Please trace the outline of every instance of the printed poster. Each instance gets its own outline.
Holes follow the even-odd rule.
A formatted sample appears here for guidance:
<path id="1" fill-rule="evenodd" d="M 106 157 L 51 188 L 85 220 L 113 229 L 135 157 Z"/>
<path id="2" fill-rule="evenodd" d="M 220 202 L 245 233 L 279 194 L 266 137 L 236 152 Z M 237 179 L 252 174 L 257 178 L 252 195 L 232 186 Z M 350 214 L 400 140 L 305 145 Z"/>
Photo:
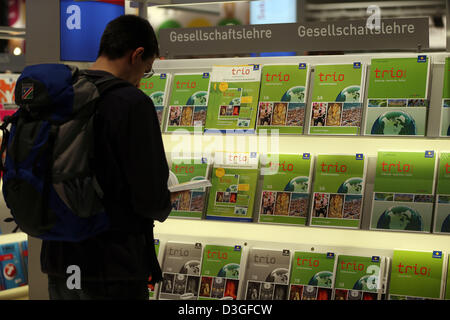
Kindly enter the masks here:
<path id="1" fill-rule="evenodd" d="M 18 74 L 0 74 L 0 121 L 3 121 L 4 117 L 11 115 L 16 112 L 18 107 L 15 103 L 15 90 L 16 82 L 20 75 Z"/>
<path id="2" fill-rule="evenodd" d="M 379 151 L 377 159 L 374 188 L 371 223 L 371 228 L 375 229 L 416 232 L 430 232 L 433 212 L 434 183 L 436 160 L 436 156 L 434 151 L 411 152 Z"/>
<path id="3" fill-rule="evenodd" d="M 450 135 L 450 57 L 445 58 L 444 75 L 444 82 L 442 95 L 441 112 L 441 119 L 440 136 L 446 137 Z"/>
<path id="4" fill-rule="evenodd" d="M 14 104 L 15 102 L 15 90 L 16 82 L 20 75 L 18 74 L 0 74 L 0 104 Z"/>
<path id="5" fill-rule="evenodd" d="M 242 246 L 238 245 L 234 246 L 206 245 L 204 249 L 201 270 L 201 274 L 199 296 L 199 300 L 236 300 L 239 295 L 240 268 L 242 251 Z"/>
<path id="6" fill-rule="evenodd" d="M 171 132 L 183 129 L 190 132 L 197 130 L 202 133 L 205 125 L 208 100 L 208 94 L 210 74 L 206 72 L 207 73 L 189 74 L 177 74 L 173 75 L 172 86 L 168 110 L 168 114 L 166 126 L 166 132 Z"/>
<path id="7" fill-rule="evenodd" d="M 309 72 L 309 64 L 303 63 L 298 64 L 282 65 L 264 65 L 262 72 L 257 121 L 257 131 L 260 132 L 265 129 L 269 132 L 276 130 L 281 134 L 302 134 L 304 125 L 306 100 L 308 90 Z"/>
<path id="8" fill-rule="evenodd" d="M 383 276 L 384 260 L 383 258 L 378 256 L 366 257 L 358 256 L 340 255 L 338 259 L 335 284 L 334 300 L 380 300 L 381 296 L 381 280 Z"/>
<path id="9" fill-rule="evenodd" d="M 335 265 L 337 260 L 334 253 L 295 252 L 291 266 L 290 288 L 289 295 L 289 300 L 332 300 L 332 293 L 333 283 L 335 276 Z"/>
<path id="10" fill-rule="evenodd" d="M 207 158 L 173 158 L 170 172 L 169 172 L 175 184 L 183 183 L 191 181 L 207 179 L 209 178 L 209 170 L 210 166 Z M 200 188 L 198 189 L 188 190 L 180 192 L 178 197 L 172 202 L 172 210 L 169 217 L 181 217 L 199 219 L 201 218 L 203 213 L 206 199 L 206 188 Z"/>
<path id="11" fill-rule="evenodd" d="M 317 156 L 316 161 L 312 200 L 310 224 L 312 226 L 359 228 L 361 219 L 365 181 L 365 158 L 363 154 L 341 155 L 322 154 Z"/>
<path id="12" fill-rule="evenodd" d="M 432 251 L 426 252 L 418 251 L 394 250 L 389 287 L 389 300 L 416 300 L 441 299 L 441 289 L 443 282 L 443 266 L 444 256 L 442 251 Z"/>
<path id="13" fill-rule="evenodd" d="M 245 294 L 245 300 L 287 300 L 288 296 L 289 280 L 290 250 L 276 250 L 254 249 L 250 249 L 249 255 L 247 261 L 247 266 L 245 274 L 246 283 Z"/>
<path id="14" fill-rule="evenodd" d="M 163 278 L 160 290 L 159 299 L 167 299 L 176 300 L 180 299 L 187 300 L 197 300 L 200 280 L 200 276 L 202 253 L 202 245 L 199 243 L 194 244 L 188 243 L 182 243 L 168 242 L 165 247 L 164 259 L 162 265 Z"/>
<path id="15" fill-rule="evenodd" d="M 428 109 L 429 105 L 428 88 L 430 64 L 430 57 L 423 55 L 412 58 L 398 58 L 372 59 L 369 77 L 368 99 L 366 112 L 365 131 L 365 135 L 375 135 L 396 136 L 400 135 L 409 136 L 425 136 Z"/>
<path id="16" fill-rule="evenodd" d="M 263 185 L 261 193 L 261 198 L 259 206 L 259 222 L 268 223 L 302 225 L 306 224 L 310 194 L 310 181 L 312 166 L 311 153 L 304 153 L 302 154 L 265 154 L 260 156 L 260 172 L 263 177 Z"/>
<path id="17" fill-rule="evenodd" d="M 315 68 L 314 85 L 312 97 L 311 118 L 309 129 L 309 134 L 327 134 L 350 135 L 358 135 L 360 130 L 362 115 L 363 89 L 364 85 L 365 70 L 366 66 L 360 62 L 355 62 L 352 64 L 318 65 Z"/>
<path id="18" fill-rule="evenodd" d="M 170 79 L 170 74 L 164 73 L 155 73 L 153 76 L 147 79 L 141 79 L 140 85 L 140 89 L 147 95 L 152 99 L 156 112 L 161 127 L 163 123 L 164 111 L 168 94 Z"/>
<path id="19" fill-rule="evenodd" d="M 254 133 L 255 129 L 261 76 L 261 69 L 259 64 L 253 65 L 215 66 L 212 67 L 207 116 L 205 128 L 205 132 L 210 133 L 216 133 L 220 132 L 225 133 Z"/>
<path id="20" fill-rule="evenodd" d="M 443 233 L 447 234 L 450 233 L 450 153 L 446 152 L 441 152 L 440 154 L 438 170 L 438 178 L 436 194 L 435 211 L 434 226 L 433 233 Z"/>
<path id="21" fill-rule="evenodd" d="M 216 152 L 211 177 L 211 182 L 212 186 L 210 188 L 206 219 L 248 222 L 253 221 L 253 213 L 258 176 L 258 156 L 256 152 L 244 153 Z"/>

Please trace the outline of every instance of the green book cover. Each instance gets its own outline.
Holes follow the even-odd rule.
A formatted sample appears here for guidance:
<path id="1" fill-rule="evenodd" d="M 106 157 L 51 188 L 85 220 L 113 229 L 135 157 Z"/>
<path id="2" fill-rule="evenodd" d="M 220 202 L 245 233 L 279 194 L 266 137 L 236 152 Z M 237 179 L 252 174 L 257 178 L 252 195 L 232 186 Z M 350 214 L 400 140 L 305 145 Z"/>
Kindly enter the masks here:
<path id="1" fill-rule="evenodd" d="M 288 296 L 290 254 L 290 250 L 274 250 L 251 248 L 247 259 L 245 275 L 245 300 L 287 300 Z"/>
<path id="2" fill-rule="evenodd" d="M 427 117 L 429 103 L 428 98 L 428 88 L 430 64 L 430 57 L 423 55 L 412 58 L 396 58 L 372 59 L 371 64 L 369 78 L 368 97 L 366 113 L 365 130 L 365 135 L 375 135 L 396 136 L 400 135 L 411 136 L 425 136 Z"/>
<path id="3" fill-rule="evenodd" d="M 379 151 L 378 153 L 376 166 L 372 207 L 371 228 L 376 229 L 417 232 L 430 232 L 433 212 L 434 183 L 436 162 L 436 156 L 434 151 L 411 152 Z"/>
<path id="4" fill-rule="evenodd" d="M 242 252 L 242 246 L 238 245 L 234 246 L 206 245 L 204 249 L 201 268 L 201 274 L 199 294 L 199 300 L 216 300 L 220 299 L 229 300 L 236 300 L 239 295 L 240 268 Z"/>
<path id="5" fill-rule="evenodd" d="M 148 286 L 149 295 L 149 299 L 156 299 L 156 293 L 157 289 L 156 289 L 155 285 L 149 283 Z M 157 258 L 159 255 L 160 244 L 160 240 L 158 239 L 154 239 L 154 244 L 156 255 Z M 151 276 L 150 275 L 149 281 L 151 280 Z"/>
<path id="6" fill-rule="evenodd" d="M 310 179 L 312 167 L 311 162 L 311 156 L 308 152 L 301 154 L 265 154 L 260 156 L 260 173 L 263 178 L 263 185 L 261 193 L 261 200 L 259 206 L 259 222 L 268 223 L 305 225 L 308 211 L 310 188 Z"/>
<path id="7" fill-rule="evenodd" d="M 423 252 L 419 251 L 394 250 L 389 287 L 389 300 L 406 300 L 429 299 L 441 299 L 441 289 L 443 281 L 443 267 L 444 257 L 442 251 Z"/>
<path id="8" fill-rule="evenodd" d="M 364 154 L 346 155 L 321 154 L 316 157 L 316 162 L 314 179 L 310 223 L 311 226 L 341 227 L 348 228 L 359 228 L 362 210 L 365 180 L 365 166 L 366 162 Z"/>
<path id="9" fill-rule="evenodd" d="M 147 79 L 141 79 L 140 84 L 140 89 L 148 96 L 152 99 L 156 111 L 160 126 L 162 126 L 164 117 L 164 111 L 168 94 L 170 79 L 170 74 L 164 73 L 155 73 L 153 76 Z"/>
<path id="10" fill-rule="evenodd" d="M 163 264 L 161 264 L 162 276 L 163 278 L 159 295 L 159 299 L 171 299 L 196 300 L 198 296 L 198 292 L 200 279 L 200 271 L 202 255 L 202 247 L 201 243 L 191 243 L 169 242 L 165 246 Z"/>
<path id="11" fill-rule="evenodd" d="M 438 179 L 436 192 L 435 215 L 434 221 L 435 221 L 433 232 L 436 233 L 450 233 L 450 153 L 446 152 L 441 152 L 439 158 L 438 175 Z"/>
<path id="12" fill-rule="evenodd" d="M 300 252 L 295 252 L 291 265 L 290 287 L 289 300 L 331 300 L 332 294 L 333 283 L 335 276 L 335 271 L 336 257 L 334 253 L 322 253 Z"/>
<path id="13" fill-rule="evenodd" d="M 204 158 L 171 158 L 172 163 L 170 172 L 169 172 L 175 184 L 183 183 L 191 181 L 207 179 L 209 178 L 209 170 L 210 166 L 207 158 L 203 157 Z M 172 202 L 172 210 L 169 217 L 180 217 L 201 219 L 203 213 L 206 197 L 206 188 L 202 188 L 198 189 L 188 190 L 180 192 L 178 197 Z"/>
<path id="14" fill-rule="evenodd" d="M 450 256 L 447 256 L 447 267 L 446 278 L 445 295 L 445 300 L 450 300 Z"/>
<path id="15" fill-rule="evenodd" d="M 172 82 L 172 88 L 169 103 L 168 115 L 167 119 L 166 130 L 168 132 L 178 131 L 183 132 L 187 131 L 192 132 L 196 130 L 203 132 L 206 119 L 206 113 L 207 109 L 210 74 L 206 72 L 205 73 L 191 74 L 174 74 Z"/>
<path id="16" fill-rule="evenodd" d="M 209 133 L 228 132 L 226 133 L 235 132 L 254 133 L 256 121 L 261 75 L 261 69 L 259 64 L 253 65 L 213 66 L 211 74 L 211 79 L 209 91 L 209 97 L 205 131 Z"/>
<path id="17" fill-rule="evenodd" d="M 309 65 L 305 63 L 282 65 L 264 65 L 262 72 L 257 121 L 257 131 L 266 130 L 265 132 L 270 132 L 274 130 L 281 134 L 302 134 L 303 132 L 305 113 L 305 104 L 308 90 L 309 72 Z"/>
<path id="18" fill-rule="evenodd" d="M 258 176 L 258 156 L 256 152 L 246 153 L 216 152 L 214 158 L 214 165 L 211 176 L 211 184 L 208 201 L 206 219 L 248 222 L 253 221 L 253 212 Z"/>
<path id="19" fill-rule="evenodd" d="M 368 257 L 344 255 L 340 255 L 337 262 L 335 285 L 334 300 L 379 300 L 380 296 L 381 280 L 383 276 L 384 260 L 382 257 L 376 256 Z"/>
<path id="20" fill-rule="evenodd" d="M 441 113 L 441 119 L 440 136 L 450 136 L 450 57 L 445 58 L 444 75 L 444 80 L 442 96 Z"/>
<path id="21" fill-rule="evenodd" d="M 360 133 L 364 79 L 366 66 L 360 62 L 354 62 L 353 64 L 315 65 L 314 86 L 311 101 L 311 119 L 309 129 L 309 134 L 326 134 L 349 135 L 356 135 Z"/>

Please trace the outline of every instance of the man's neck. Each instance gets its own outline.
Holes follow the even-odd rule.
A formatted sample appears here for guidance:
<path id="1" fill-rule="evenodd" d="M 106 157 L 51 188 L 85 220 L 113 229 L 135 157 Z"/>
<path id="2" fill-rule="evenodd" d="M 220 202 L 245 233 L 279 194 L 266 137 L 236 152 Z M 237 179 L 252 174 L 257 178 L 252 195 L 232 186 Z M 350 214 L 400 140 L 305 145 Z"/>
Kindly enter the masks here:
<path id="1" fill-rule="evenodd" d="M 94 63 L 93 63 L 89 69 L 92 70 L 96 70 L 105 71 L 110 73 L 117 77 L 122 79 L 127 80 L 127 75 L 124 67 L 123 66 L 125 61 L 121 61 L 121 59 L 111 60 L 105 57 L 100 56 Z"/>

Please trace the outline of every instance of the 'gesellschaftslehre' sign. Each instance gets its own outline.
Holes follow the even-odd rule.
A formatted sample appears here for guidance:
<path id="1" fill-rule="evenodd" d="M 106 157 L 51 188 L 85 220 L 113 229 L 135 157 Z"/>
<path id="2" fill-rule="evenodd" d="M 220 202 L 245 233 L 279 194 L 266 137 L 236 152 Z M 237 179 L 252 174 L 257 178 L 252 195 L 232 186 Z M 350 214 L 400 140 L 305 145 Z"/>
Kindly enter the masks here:
<path id="1" fill-rule="evenodd" d="M 223 54 L 232 54 L 258 52 L 285 51 L 331 51 L 369 50 L 403 49 L 416 50 L 420 44 L 421 49 L 429 48 L 429 33 L 428 18 L 406 18 L 402 19 L 381 19 L 380 28 L 372 29 L 366 27 L 366 20 L 323 22 L 300 24 L 295 23 L 283 24 L 257 25 L 225 26 L 194 28 L 161 29 L 159 38 L 161 54 L 165 56 Z"/>

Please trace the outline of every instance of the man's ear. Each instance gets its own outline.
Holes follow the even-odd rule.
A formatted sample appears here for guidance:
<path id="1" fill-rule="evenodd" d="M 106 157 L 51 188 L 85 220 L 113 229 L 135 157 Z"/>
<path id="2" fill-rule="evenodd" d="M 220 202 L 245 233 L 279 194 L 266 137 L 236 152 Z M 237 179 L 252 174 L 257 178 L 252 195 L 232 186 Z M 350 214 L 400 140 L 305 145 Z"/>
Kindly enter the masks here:
<path id="1" fill-rule="evenodd" d="M 133 65 L 141 61 L 141 58 L 144 52 L 144 48 L 143 47 L 139 47 L 132 51 L 130 58 L 130 63 Z"/>

